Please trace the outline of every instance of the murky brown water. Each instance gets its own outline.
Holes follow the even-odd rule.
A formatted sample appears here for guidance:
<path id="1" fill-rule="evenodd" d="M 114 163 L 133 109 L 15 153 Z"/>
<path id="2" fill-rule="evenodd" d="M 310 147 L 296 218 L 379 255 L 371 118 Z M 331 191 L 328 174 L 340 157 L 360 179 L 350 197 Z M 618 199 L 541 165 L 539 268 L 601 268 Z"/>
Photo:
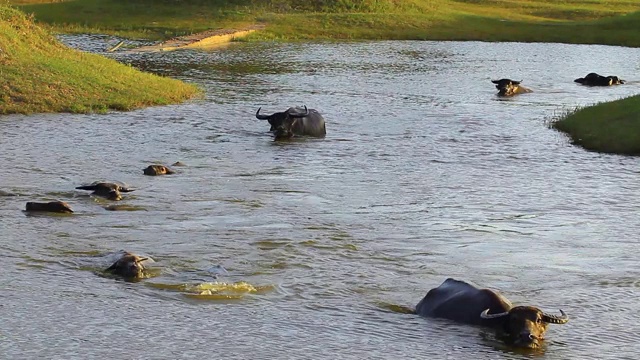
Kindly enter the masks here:
<path id="1" fill-rule="evenodd" d="M 198 83 L 206 89 L 206 99 L 187 104 L 105 115 L 57 115 L 7 116 L 0 121 L 0 179 L 1 319 L 0 353 L 7 358 L 71 358 L 384 359 L 515 359 L 531 357 L 554 359 L 637 359 L 640 271 L 636 253 L 639 230 L 639 159 L 586 152 L 570 145 L 565 137 L 544 125 L 549 118 L 573 107 L 639 93 L 637 49 L 553 44 L 507 44 L 444 42 L 378 42 L 341 44 L 242 44 L 217 52 L 179 52 L 115 57 L 152 71 Z M 414 306 L 429 290 L 451 276 L 500 290 L 515 303 L 537 305 L 553 313 L 560 307 L 572 318 L 566 326 L 550 325 L 545 350 L 535 354 L 518 353 L 495 344 L 484 330 L 404 314 L 394 308 Z M 267 132 L 269 126 L 253 117 L 259 105 L 268 113 L 303 104 L 320 110 L 327 120 L 327 139 L 274 143 Z M 122 248 L 154 257 L 156 276 L 135 284 L 99 276 L 110 254 Z M 106 211 L 107 202 L 95 200 L 73 187 L 99 179 L 121 181 L 138 189 L 122 201 L 133 211 Z M 72 216 L 27 216 L 21 211 L 28 200 L 65 199 L 77 212 Z M 506 100 L 497 99 L 490 78 L 520 78 L 536 92 Z M 586 89 L 571 81 L 593 71 L 632 80 L 625 86 Z M 187 164 L 171 177 L 145 177 L 141 170 L 153 161 L 169 164 L 179 160 Z M 100 38 L 90 45 L 103 49 L 109 46 Z"/>

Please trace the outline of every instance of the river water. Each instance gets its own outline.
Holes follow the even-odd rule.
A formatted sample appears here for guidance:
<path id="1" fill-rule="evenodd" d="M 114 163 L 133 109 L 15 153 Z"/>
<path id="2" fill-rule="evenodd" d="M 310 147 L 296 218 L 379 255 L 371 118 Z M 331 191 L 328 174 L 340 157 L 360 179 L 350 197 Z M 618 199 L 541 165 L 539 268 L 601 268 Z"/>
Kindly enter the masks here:
<path id="1" fill-rule="evenodd" d="M 144 69 L 202 85 L 206 97 L 185 104 L 103 115 L 54 114 L 4 117 L 0 123 L 0 182 L 1 334 L 0 351 L 6 359 L 77 359 L 81 358 L 192 359 L 210 357 L 232 359 L 516 359 L 531 357 L 549 359 L 634 359 L 638 357 L 640 263 L 637 256 L 640 199 L 639 158 L 593 153 L 571 145 L 565 136 L 547 127 L 549 119 L 578 107 L 640 93 L 638 49 L 585 45 L 460 42 L 366 42 L 362 43 L 238 44 L 222 50 L 109 55 Z M 539 352 L 521 352 L 498 345 L 485 330 L 403 313 L 449 276 L 501 291 L 514 303 L 536 305 L 553 314 L 562 309 L 571 317 L 567 325 L 550 325 L 545 346 Z M 253 117 L 259 106 L 268 114 L 296 105 L 319 109 L 327 121 L 327 138 L 275 143 L 270 136 L 267 123 Z M 101 275 L 110 254 L 123 249 L 154 257 L 154 276 L 133 284 Z M 126 211 L 106 211 L 110 203 L 73 188 L 97 180 L 119 181 L 137 189 L 122 200 Z M 22 211 L 26 202 L 56 199 L 67 201 L 77 213 L 70 216 L 27 216 Z M 572 81 L 592 71 L 629 80 L 627 85 L 604 88 L 585 88 Z M 500 100 L 489 79 L 516 78 L 535 92 Z M 185 163 L 174 176 L 146 177 L 141 169 L 154 162 L 168 164 L 178 161 Z M 79 42 L 107 49 L 104 38 Z"/>

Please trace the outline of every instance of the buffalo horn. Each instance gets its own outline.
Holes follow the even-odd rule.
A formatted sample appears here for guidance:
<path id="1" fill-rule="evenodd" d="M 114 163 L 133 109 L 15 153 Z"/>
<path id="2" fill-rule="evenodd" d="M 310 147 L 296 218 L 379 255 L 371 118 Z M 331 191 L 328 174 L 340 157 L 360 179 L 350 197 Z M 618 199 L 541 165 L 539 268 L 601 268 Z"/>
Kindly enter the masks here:
<path id="1" fill-rule="evenodd" d="M 569 319 L 567 315 L 560 309 L 561 316 L 548 314 L 547 313 L 543 313 L 543 321 L 549 323 L 559 324 L 563 324 L 567 323 Z"/>
<path id="2" fill-rule="evenodd" d="M 270 117 L 270 115 L 263 115 L 259 114 L 261 108 L 260 106 L 256 113 L 256 118 L 262 120 L 268 120 Z"/>
<path id="3" fill-rule="evenodd" d="M 491 310 L 490 309 L 486 309 L 480 314 L 481 318 L 486 319 L 492 319 L 501 317 L 509 315 L 509 311 L 505 312 L 493 314 L 489 314 L 487 313 Z"/>
<path id="4" fill-rule="evenodd" d="M 309 113 L 307 108 L 306 105 L 304 105 L 305 111 L 304 113 L 290 113 L 289 116 L 294 117 L 304 117 L 308 115 Z"/>

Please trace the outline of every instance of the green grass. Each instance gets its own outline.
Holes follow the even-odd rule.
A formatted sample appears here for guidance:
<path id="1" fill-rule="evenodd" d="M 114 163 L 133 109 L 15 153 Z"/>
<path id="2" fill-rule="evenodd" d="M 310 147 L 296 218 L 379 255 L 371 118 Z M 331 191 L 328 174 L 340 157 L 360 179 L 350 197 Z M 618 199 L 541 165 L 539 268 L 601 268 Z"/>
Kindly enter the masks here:
<path id="1" fill-rule="evenodd" d="M 198 95 L 201 91 L 194 86 L 172 79 L 141 72 L 135 69 L 104 57 L 73 50 L 61 44 L 47 31 L 34 24 L 32 20 L 21 12 L 12 8 L 0 5 L 0 114 L 47 112 L 104 112 L 110 110 L 129 110 L 146 106 L 167 104 L 180 102 Z"/>
<path id="2" fill-rule="evenodd" d="M 135 38 L 163 39 L 210 29 L 242 27 L 250 24 L 261 23 L 268 25 L 265 30 L 252 35 L 248 40 L 384 39 L 447 40 L 467 40 L 588 43 L 640 46 L 640 13 L 628 14 L 638 10 L 637 0 L 551 0 L 545 1 L 533 0 L 341 0 L 78 0 L 49 2 L 41 0 L 10 0 L 25 12 L 34 14 L 37 20 L 60 32 L 106 33 Z"/>
<path id="3" fill-rule="evenodd" d="M 569 135 L 573 143 L 586 149 L 599 152 L 632 155 L 640 155 L 640 96 L 635 96 L 596 105 L 570 111 L 551 122 L 552 127 Z"/>

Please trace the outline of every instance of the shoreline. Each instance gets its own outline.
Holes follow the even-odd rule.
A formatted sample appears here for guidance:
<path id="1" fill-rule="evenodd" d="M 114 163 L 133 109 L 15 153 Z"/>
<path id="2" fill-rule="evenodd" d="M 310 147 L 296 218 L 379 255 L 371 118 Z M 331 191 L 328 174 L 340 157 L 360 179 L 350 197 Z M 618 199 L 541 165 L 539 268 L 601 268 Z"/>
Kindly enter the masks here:
<path id="1" fill-rule="evenodd" d="M 152 52 L 171 51 L 183 49 L 209 49 L 218 47 L 222 45 L 227 44 L 257 31 L 265 28 L 265 25 L 254 25 L 240 29 L 223 29 L 209 30 L 189 35 L 177 37 L 152 45 L 143 46 L 125 50 L 129 52 Z"/>

